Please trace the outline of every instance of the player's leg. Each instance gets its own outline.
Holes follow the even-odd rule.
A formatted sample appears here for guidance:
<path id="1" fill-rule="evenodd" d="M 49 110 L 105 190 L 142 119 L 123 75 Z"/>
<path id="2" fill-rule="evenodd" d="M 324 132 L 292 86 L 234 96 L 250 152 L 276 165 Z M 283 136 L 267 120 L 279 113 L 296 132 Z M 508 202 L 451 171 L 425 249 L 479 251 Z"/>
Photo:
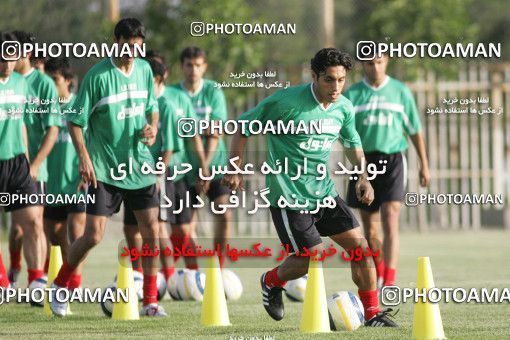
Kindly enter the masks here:
<path id="1" fill-rule="evenodd" d="M 167 314 L 161 306 L 158 306 L 157 293 L 157 274 L 159 266 L 158 264 L 159 260 L 157 257 L 142 257 L 142 264 L 144 271 L 143 298 L 143 302 L 142 315 L 151 316 L 166 316 Z M 146 209 L 138 210 L 133 210 L 136 217 L 144 246 L 148 245 L 149 249 L 155 249 L 156 246 L 159 247 L 158 236 L 159 236 L 158 207 L 154 207 Z"/>
<path id="2" fill-rule="evenodd" d="M 384 254 L 384 250 L 382 246 L 383 242 L 383 238 L 381 232 L 381 219 L 380 214 L 378 210 L 374 211 L 371 210 L 359 209 L 360 214 L 365 237 L 371 250 L 375 252 L 379 251 L 379 256 L 374 258 L 375 265 L 377 278 L 377 286 L 378 288 L 382 287 L 384 281 L 385 267 Z"/>
<path id="3" fill-rule="evenodd" d="M 384 286 L 395 285 L 396 270 L 398 262 L 400 245 L 399 240 L 399 219 L 401 207 L 401 201 L 390 201 L 388 202 L 384 202 L 381 207 L 381 215 L 384 233 L 385 237 L 384 238 L 383 251 L 386 268 L 384 274 Z"/>
<path id="4" fill-rule="evenodd" d="M 66 259 L 70 244 L 74 243 L 76 240 L 84 234 L 86 223 L 86 215 L 84 207 L 82 208 L 78 207 L 77 212 L 70 212 L 67 217 L 67 237 L 65 249 L 66 249 Z M 84 266 L 84 261 L 82 261 L 71 275 L 68 283 L 68 287 L 70 290 L 77 289 L 81 286 L 83 268 Z"/>
<path id="5" fill-rule="evenodd" d="M 195 199 L 195 191 L 190 189 L 186 183 L 184 178 L 174 183 L 174 202 L 180 206 L 176 207 L 175 203 L 167 212 L 175 217 L 175 221 L 171 223 L 171 232 L 170 239 L 174 249 L 180 249 L 181 251 L 185 249 L 195 249 L 195 239 L 191 235 L 191 230 L 193 222 L 193 213 L 196 209 L 186 206 L 185 202 L 188 191 L 191 199 Z M 184 257 L 185 265 L 187 269 L 198 270 L 198 265 L 196 257 Z M 175 265 L 179 258 L 180 257 L 174 255 L 173 260 Z"/>
<path id="6" fill-rule="evenodd" d="M 10 284 L 7 274 L 4 264 L 1 251 L 1 247 L 0 250 L 0 287 L 4 288 L 8 288 Z"/>
<path id="7" fill-rule="evenodd" d="M 147 187 L 135 190 L 125 190 L 125 201 L 132 209 L 138 223 L 138 227 L 141 233 L 143 246 L 147 245 L 150 249 L 154 250 L 156 246 L 159 248 L 159 243 L 158 239 L 159 233 L 159 224 L 158 217 L 160 201 L 159 200 L 159 195 L 156 184 Z M 142 266 L 144 270 L 143 299 L 142 315 L 151 316 L 168 316 L 163 308 L 158 306 L 157 293 L 157 274 L 159 267 L 159 259 L 156 257 L 142 257 Z"/>
<path id="8" fill-rule="evenodd" d="M 142 238 L 138 226 L 136 218 L 131 207 L 125 201 L 124 206 L 123 230 L 127 245 L 128 248 L 131 249 L 135 248 L 141 251 L 142 247 Z M 132 261 L 132 265 L 133 269 L 141 273 L 143 273 L 142 263 L 140 258 L 135 259 L 137 260 Z"/>
<path id="9" fill-rule="evenodd" d="M 40 206 L 31 206 L 25 208 L 14 210 L 12 213 L 12 217 L 14 222 L 22 226 L 24 236 L 23 237 L 23 252 L 27 263 L 28 279 L 29 283 L 37 279 L 42 277 L 44 273 L 43 269 L 45 257 L 42 257 L 41 254 L 46 254 L 46 239 L 44 236 L 42 217 L 40 214 Z"/>
<path id="10" fill-rule="evenodd" d="M 14 222 L 11 214 L 11 227 L 9 230 L 9 236 L 8 240 L 9 244 L 10 261 L 10 265 L 8 275 L 10 283 L 14 286 L 16 285 L 19 274 L 21 270 L 21 260 L 23 237 L 23 231 L 20 225 Z"/>
<path id="11" fill-rule="evenodd" d="M 97 182 L 97 189 L 90 185 L 88 189 L 88 194 L 95 196 L 95 202 L 88 204 L 87 209 L 85 228 L 83 235 L 78 238 L 70 245 L 68 255 L 66 259 L 64 259 L 63 264 L 59 272 L 52 285 L 53 288 L 66 288 L 73 273 L 79 265 L 86 257 L 89 251 L 98 244 L 103 238 L 106 226 L 107 217 L 118 211 L 122 202 L 122 194 L 119 188 L 101 182 Z M 56 297 L 56 290 L 52 291 L 53 296 L 53 300 L 50 305 L 52 311 L 54 315 L 62 317 L 67 314 L 67 302 L 61 302 Z"/>
<path id="12" fill-rule="evenodd" d="M 317 228 L 322 236 L 329 236 L 336 243 L 346 250 L 353 250 L 357 248 L 367 249 L 369 243 L 364 236 L 357 220 L 344 201 L 339 197 L 335 197 L 336 207 L 332 208 L 323 209 L 316 215 L 318 219 L 316 223 Z M 379 307 L 377 286 L 376 283 L 376 273 L 373 258 L 363 256 L 359 261 L 351 261 L 351 273 L 353 281 L 358 287 L 358 293 L 361 301 L 364 307 L 366 325 L 371 326 L 378 325 L 396 327 L 395 323 L 387 317 L 387 312 L 381 312 Z"/>
<path id="13" fill-rule="evenodd" d="M 323 248 L 321 238 L 319 233 L 315 226 L 314 216 L 302 214 L 297 211 L 288 210 L 284 209 L 270 208 L 273 221 L 281 242 L 284 247 L 288 247 L 290 254 L 303 250 L 305 247 L 313 251 L 317 250 L 321 252 Z M 309 264 L 309 258 L 298 257 L 291 255 L 285 259 L 283 263 L 267 272 L 262 274 L 261 281 L 263 300 L 263 305 L 270 316 L 278 321 L 284 318 L 284 307 L 282 297 L 283 288 L 288 280 L 296 279 L 307 273 Z"/>
<path id="14" fill-rule="evenodd" d="M 219 243 L 222 254 L 219 257 L 220 268 L 224 268 L 224 263 L 225 257 L 223 253 L 225 249 L 229 237 L 231 233 L 232 227 L 232 209 L 228 209 L 222 214 L 214 214 L 214 234 L 213 245 L 216 247 Z M 229 195 L 223 195 L 214 199 L 214 203 L 218 206 L 222 204 L 228 204 Z"/>

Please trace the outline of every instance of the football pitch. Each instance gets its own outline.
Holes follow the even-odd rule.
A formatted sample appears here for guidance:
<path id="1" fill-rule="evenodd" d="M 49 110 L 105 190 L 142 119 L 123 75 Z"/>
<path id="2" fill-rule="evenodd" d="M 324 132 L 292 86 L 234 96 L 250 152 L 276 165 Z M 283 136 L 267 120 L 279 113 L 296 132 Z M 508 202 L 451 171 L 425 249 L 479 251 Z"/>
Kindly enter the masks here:
<path id="1" fill-rule="evenodd" d="M 165 318 L 142 318 L 138 321 L 114 321 L 104 316 L 98 304 L 71 304 L 73 315 L 60 319 L 46 316 L 41 308 L 33 308 L 28 305 L 12 303 L 0 306 L 0 338 L 41 339 L 97 338 L 106 339 L 122 338 L 223 339 L 304 339 L 316 338 L 325 339 L 341 338 L 348 339 L 388 339 L 411 338 L 412 329 L 413 303 L 399 305 L 400 310 L 395 319 L 401 328 L 371 328 L 363 327 L 353 332 L 344 331 L 313 335 L 299 333 L 299 327 L 303 303 L 292 303 L 284 297 L 286 313 L 285 319 L 277 323 L 267 315 L 262 305 L 259 278 L 263 268 L 234 269 L 242 280 L 244 289 L 243 296 L 238 301 L 227 301 L 232 327 L 205 328 L 200 325 L 201 303 L 192 301 L 173 301 L 166 295 L 163 304 L 169 316 Z M 397 285 L 404 287 L 414 287 L 417 273 L 417 257 L 430 256 L 436 287 L 491 288 L 495 287 L 504 288 L 510 286 L 510 267 L 507 263 L 509 233 L 500 231 L 467 232 L 436 231 L 423 234 L 404 232 L 401 236 L 401 259 L 397 276 Z M 510 339 L 510 303 L 497 304 L 455 303 L 439 303 L 445 334 L 448 339 Z M 89 287 L 104 287 L 111 282 L 117 269 L 117 264 L 114 256 L 120 235 L 111 226 L 104 241 L 89 256 L 85 268 L 83 285 Z M 339 290 L 357 291 L 350 277 L 350 270 L 346 268 L 324 269 L 327 296 Z M 6 238 L 2 235 L 2 251 L 7 264 L 8 256 Z M 19 281 L 23 287 L 26 282 L 25 263 L 23 263 L 23 272 Z"/>

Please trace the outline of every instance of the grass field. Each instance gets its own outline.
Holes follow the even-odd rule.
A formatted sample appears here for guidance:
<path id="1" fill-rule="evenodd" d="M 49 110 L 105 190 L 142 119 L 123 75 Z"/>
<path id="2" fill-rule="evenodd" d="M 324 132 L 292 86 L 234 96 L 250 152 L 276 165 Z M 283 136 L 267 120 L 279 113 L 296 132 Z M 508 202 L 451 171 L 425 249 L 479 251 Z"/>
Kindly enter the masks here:
<path id="1" fill-rule="evenodd" d="M 402 305 L 396 319 L 401 327 L 397 329 L 361 328 L 354 332 L 335 332 L 313 336 L 299 333 L 302 304 L 286 301 L 286 318 L 279 322 L 273 321 L 265 312 L 261 304 L 259 279 L 262 269 L 235 269 L 244 284 L 244 292 L 241 300 L 228 302 L 231 327 L 213 328 L 203 328 L 200 324 L 201 303 L 197 302 L 173 302 L 167 297 L 163 304 L 170 317 L 155 319 L 143 318 L 139 321 L 115 322 L 105 317 L 97 304 L 72 304 L 73 315 L 63 319 L 46 317 L 42 310 L 21 304 L 0 305 L 0 338 L 40 339 L 48 337 L 54 339 L 85 338 L 96 338 L 107 339 L 145 337 L 149 338 L 196 339 L 257 339 L 269 339 L 307 339 L 312 338 L 331 339 L 341 337 L 347 339 L 394 339 L 411 337 L 413 304 L 409 303 Z M 398 286 L 411 287 L 416 279 L 416 259 L 420 256 L 430 256 L 435 283 L 439 287 L 510 287 L 510 267 L 508 263 L 508 242 L 510 234 L 499 231 L 485 231 L 476 233 L 454 232 L 433 232 L 425 234 L 403 233 L 401 240 L 401 260 L 397 280 Z M 510 339 L 510 304 L 466 304 L 442 303 L 440 307 L 445 333 L 449 339 Z M 90 287 L 103 287 L 113 279 L 117 266 L 114 255 L 119 236 L 117 231 L 111 231 L 102 244 L 91 253 L 85 268 L 84 285 Z M 357 291 L 350 278 L 350 269 L 325 269 L 327 295 L 339 290 Z M 4 236 L 2 246 L 4 258 L 8 264 L 7 245 Z M 20 283 L 26 282 L 26 276 L 22 275 Z"/>

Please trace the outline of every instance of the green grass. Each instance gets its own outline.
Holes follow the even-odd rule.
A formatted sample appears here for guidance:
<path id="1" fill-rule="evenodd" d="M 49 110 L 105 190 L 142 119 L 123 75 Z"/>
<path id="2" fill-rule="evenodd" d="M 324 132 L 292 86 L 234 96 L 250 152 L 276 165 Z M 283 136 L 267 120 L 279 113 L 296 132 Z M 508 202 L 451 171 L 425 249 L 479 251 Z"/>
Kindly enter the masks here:
<path id="1" fill-rule="evenodd" d="M 235 269 L 243 282 L 244 292 L 241 300 L 228 302 L 229 313 L 232 326 L 219 328 L 205 328 L 200 325 L 201 304 L 197 302 L 174 302 L 168 299 L 162 302 L 170 317 L 157 319 L 143 318 L 139 321 L 117 322 L 105 317 L 97 304 L 72 304 L 74 315 L 61 319 L 47 317 L 42 310 L 21 304 L 0 305 L 0 337 L 32 339 L 49 338 L 57 339 L 82 338 L 131 338 L 138 337 L 188 339 L 214 338 L 219 339 L 263 338 L 270 335 L 274 339 L 344 338 L 349 339 L 394 339 L 411 337 L 413 304 L 409 303 L 400 306 L 400 311 L 396 318 L 401 327 L 397 329 L 361 328 L 354 332 L 336 332 L 314 336 L 301 334 L 299 330 L 302 304 L 286 301 L 286 318 L 279 322 L 273 321 L 265 312 L 261 304 L 259 283 L 261 268 Z M 510 269 L 507 255 L 509 234 L 504 232 L 488 231 L 475 233 L 455 232 L 437 232 L 424 234 L 404 233 L 401 238 L 401 260 L 396 284 L 408 287 L 413 285 L 416 278 L 416 265 L 418 256 L 430 256 L 435 283 L 439 287 L 509 287 Z M 510 304 L 466 304 L 442 303 L 440 307 L 445 333 L 449 339 L 510 339 L 509 317 L 510 313 Z M 112 228 L 103 243 L 91 253 L 85 268 L 84 285 L 91 287 L 104 287 L 112 280 L 117 266 L 114 254 L 117 244 L 116 239 L 120 238 L 119 229 Z M 325 269 L 324 273 L 328 295 L 339 290 L 357 291 L 350 278 L 350 270 L 346 268 L 336 269 Z M 4 258 L 8 257 L 6 253 L 7 245 L 2 243 Z M 20 282 L 27 282 L 23 275 Z"/>

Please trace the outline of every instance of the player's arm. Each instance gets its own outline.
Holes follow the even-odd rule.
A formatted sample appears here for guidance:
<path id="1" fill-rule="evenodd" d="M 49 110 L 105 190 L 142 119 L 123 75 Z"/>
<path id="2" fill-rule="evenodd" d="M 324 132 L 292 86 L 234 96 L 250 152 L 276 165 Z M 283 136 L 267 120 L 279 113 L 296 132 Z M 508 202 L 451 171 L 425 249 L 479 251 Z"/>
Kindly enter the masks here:
<path id="1" fill-rule="evenodd" d="M 370 205 L 374 199 L 374 192 L 372 187 L 370 183 L 367 179 L 367 175 L 365 171 L 359 176 L 355 186 L 356 191 L 356 195 L 359 201 L 366 204 Z M 345 152 L 348 159 L 352 164 L 360 168 L 363 160 L 365 158 L 363 150 L 360 148 L 346 148 Z"/>
<path id="2" fill-rule="evenodd" d="M 428 161 L 423 133 L 421 131 L 421 124 L 416 103 L 412 92 L 406 87 L 403 91 L 402 95 L 405 113 L 408 115 L 408 121 L 404 125 L 404 129 L 409 136 L 418 154 L 420 161 L 419 174 L 421 187 L 425 187 L 429 184 L 430 180 Z"/>
<path id="3" fill-rule="evenodd" d="M 215 89 L 213 93 L 213 98 L 211 104 L 212 110 L 211 119 L 215 120 L 224 121 L 227 119 L 227 111 L 226 100 L 223 91 L 219 89 Z M 218 132 L 209 131 L 206 136 L 207 143 L 206 144 L 207 146 L 205 152 L 206 162 L 207 168 L 212 160 L 215 154 L 219 140 L 221 136 Z"/>
<path id="4" fill-rule="evenodd" d="M 40 147 L 37 154 L 32 161 L 30 165 L 30 172 L 33 179 L 37 178 L 40 166 L 49 154 L 55 144 L 58 137 L 59 129 L 57 126 L 48 126 L 47 128 Z"/>
<path id="5" fill-rule="evenodd" d="M 82 127 L 71 122 L 67 122 L 68 130 L 78 155 L 79 161 L 79 171 L 82 179 L 77 189 L 79 191 L 88 183 L 92 183 L 96 189 L 97 187 L 97 182 L 93 165 L 87 150 L 85 144 Z"/>
<path id="6" fill-rule="evenodd" d="M 30 162 L 29 152 L 28 145 L 28 136 L 26 126 L 23 122 L 22 127 L 22 140 L 23 144 L 25 147 L 25 155 L 28 161 Z"/>
<path id="7" fill-rule="evenodd" d="M 340 142 L 343 144 L 347 158 L 355 166 L 361 169 L 361 164 L 364 160 L 365 156 L 363 151 L 360 137 L 355 128 L 354 110 L 350 101 L 346 108 L 346 112 L 344 121 L 340 133 Z M 374 199 L 374 192 L 370 183 L 367 179 L 367 175 L 365 171 L 359 176 L 355 186 L 357 199 L 362 203 L 370 205 Z"/>
<path id="8" fill-rule="evenodd" d="M 410 138 L 418 154 L 420 161 L 419 173 L 420 179 L 420 186 L 424 187 L 428 186 L 430 182 L 430 178 L 428 161 L 423 134 L 424 133 L 420 132 L 410 136 Z"/>
<path id="9" fill-rule="evenodd" d="M 199 160 L 202 172 L 205 176 L 209 176 L 209 164 L 206 160 L 205 151 L 201 138 L 198 134 L 193 137 L 193 150 L 197 156 Z M 197 180 L 197 192 L 207 192 L 209 189 L 210 181 L 204 181 L 199 178 Z"/>
<path id="10" fill-rule="evenodd" d="M 146 140 L 142 140 L 142 142 L 148 146 L 150 146 L 154 144 L 158 129 L 159 116 L 159 112 L 155 111 L 148 115 L 148 122 L 141 131 L 140 136 Z"/>

